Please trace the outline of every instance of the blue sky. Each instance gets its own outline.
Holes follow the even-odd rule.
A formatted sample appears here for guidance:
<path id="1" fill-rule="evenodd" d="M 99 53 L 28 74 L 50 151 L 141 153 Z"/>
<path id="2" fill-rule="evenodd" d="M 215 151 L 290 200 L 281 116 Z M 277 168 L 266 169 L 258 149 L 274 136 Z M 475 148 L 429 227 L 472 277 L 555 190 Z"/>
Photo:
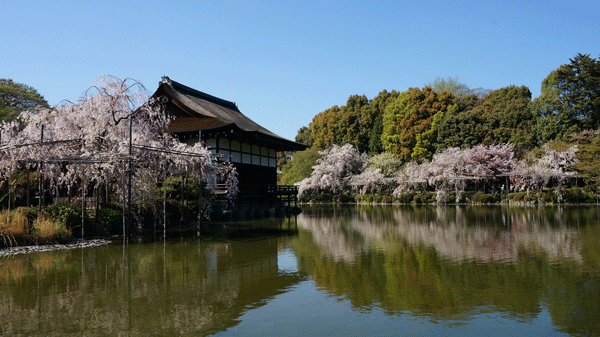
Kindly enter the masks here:
<path id="1" fill-rule="evenodd" d="M 292 140 L 299 128 L 310 123 L 314 115 L 334 105 L 344 105 L 351 94 L 363 94 L 372 100 L 382 89 L 403 91 L 411 87 L 421 87 L 439 77 L 457 77 L 469 86 L 496 89 L 511 85 L 527 85 L 535 97 L 539 95 L 541 82 L 549 73 L 579 53 L 600 57 L 600 3 L 596 0 L 546 1 L 280 1 L 21 1 L 3 0 L 0 12 L 2 24 L 0 30 L 0 78 L 8 78 L 34 87 L 53 105 L 64 99 L 74 101 L 101 76 L 106 74 L 139 80 L 150 92 L 155 91 L 163 74 L 183 84 L 236 103 L 243 113 L 268 129 Z"/>

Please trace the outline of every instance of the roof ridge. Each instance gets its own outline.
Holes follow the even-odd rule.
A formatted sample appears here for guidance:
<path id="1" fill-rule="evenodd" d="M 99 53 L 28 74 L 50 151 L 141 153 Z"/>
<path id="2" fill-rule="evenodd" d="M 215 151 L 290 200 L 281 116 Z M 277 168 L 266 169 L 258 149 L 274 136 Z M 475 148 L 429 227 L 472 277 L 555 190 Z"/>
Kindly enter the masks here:
<path id="1" fill-rule="evenodd" d="M 233 102 L 223 99 L 217 97 L 192 88 L 182 84 L 176 81 L 169 79 L 169 82 L 161 82 L 164 83 L 169 84 L 173 87 L 177 87 L 186 91 L 200 98 L 206 99 L 222 105 L 227 105 L 233 108 L 238 112 L 240 112 L 235 102 Z"/>

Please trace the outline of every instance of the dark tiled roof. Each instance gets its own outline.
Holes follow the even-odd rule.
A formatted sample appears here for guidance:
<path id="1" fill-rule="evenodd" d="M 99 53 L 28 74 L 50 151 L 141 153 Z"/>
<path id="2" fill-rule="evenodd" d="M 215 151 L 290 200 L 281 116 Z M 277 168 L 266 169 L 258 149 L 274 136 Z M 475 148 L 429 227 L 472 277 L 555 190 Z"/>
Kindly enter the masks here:
<path id="1" fill-rule="evenodd" d="M 282 150 L 304 150 L 307 146 L 289 140 L 279 136 L 257 124 L 249 118 L 242 114 L 235 103 L 221 99 L 189 87 L 164 77 L 154 95 L 156 96 L 165 94 L 171 97 L 175 104 L 186 113 L 189 117 L 202 118 L 214 118 L 211 122 L 203 126 L 201 130 L 212 130 L 234 125 L 241 130 L 250 134 L 254 134 L 269 138 L 280 145 Z"/>

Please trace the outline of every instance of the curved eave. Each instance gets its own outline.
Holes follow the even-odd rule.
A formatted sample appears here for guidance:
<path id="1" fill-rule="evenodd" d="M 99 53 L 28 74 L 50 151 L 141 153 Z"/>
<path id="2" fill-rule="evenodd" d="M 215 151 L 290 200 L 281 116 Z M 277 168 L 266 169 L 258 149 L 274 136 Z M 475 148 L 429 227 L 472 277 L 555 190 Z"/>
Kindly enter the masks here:
<path id="1" fill-rule="evenodd" d="M 306 145 L 297 143 L 279 136 L 256 123 L 239 111 L 235 103 L 218 98 L 199 91 L 181 84 L 175 81 L 169 80 L 162 82 L 153 96 L 164 96 L 169 98 L 169 103 L 176 107 L 176 111 L 172 111 L 175 115 L 174 117 L 206 119 L 210 120 L 198 127 L 198 130 L 192 130 L 186 127 L 179 128 L 183 131 L 187 132 L 200 131 L 210 133 L 235 132 L 237 138 L 246 139 L 255 143 L 267 144 L 278 151 L 299 151 L 307 149 Z"/>
<path id="2" fill-rule="evenodd" d="M 203 134 L 208 136 L 213 135 L 227 136 L 232 135 L 232 138 L 236 138 L 246 142 L 267 146 L 273 148 L 278 151 L 301 151 L 306 150 L 308 146 L 278 136 L 274 137 L 257 131 L 244 131 L 234 124 L 229 124 L 213 128 L 202 130 Z"/>

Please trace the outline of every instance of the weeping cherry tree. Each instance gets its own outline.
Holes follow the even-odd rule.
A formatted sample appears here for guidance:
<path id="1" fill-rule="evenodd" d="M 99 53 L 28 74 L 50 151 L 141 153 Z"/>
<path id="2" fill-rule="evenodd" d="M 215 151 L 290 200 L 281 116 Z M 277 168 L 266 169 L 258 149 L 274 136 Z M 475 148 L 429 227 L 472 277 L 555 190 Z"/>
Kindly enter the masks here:
<path id="1" fill-rule="evenodd" d="M 346 144 L 341 147 L 335 144 L 327 149 L 318 153 L 322 156 L 317 161 L 317 165 L 313 166 L 313 171 L 310 177 L 306 178 L 295 185 L 299 187 L 299 195 L 302 195 L 309 191 L 317 192 L 326 190 L 336 193 L 343 191 L 348 184 L 351 177 L 363 172 L 368 164 L 369 157 L 366 153 L 362 153 L 350 144 Z"/>
<path id="2" fill-rule="evenodd" d="M 139 82 L 129 79 L 122 80 L 111 76 L 103 76 L 74 103 L 68 102 L 52 108 L 33 112 L 23 112 L 19 119 L 0 126 L 2 136 L 0 170 L 0 175 L 5 178 L 15 169 L 37 170 L 51 190 L 56 193 L 59 188 L 66 188 L 70 193 L 74 186 L 84 198 L 88 188 L 102 186 L 109 188 L 120 195 L 121 201 L 133 203 L 138 209 L 156 204 L 156 184 L 166 172 L 173 175 L 186 173 L 195 178 L 197 184 L 216 181 L 220 177 L 229 184 L 231 198 L 237 191 L 237 174 L 231 165 L 223 164 L 213 160 L 211 152 L 199 142 L 192 146 L 180 143 L 177 138 L 165 133 L 172 119 L 165 112 L 162 97 L 150 97 L 147 91 Z M 125 191 L 130 183 L 132 187 L 130 198 Z"/>

